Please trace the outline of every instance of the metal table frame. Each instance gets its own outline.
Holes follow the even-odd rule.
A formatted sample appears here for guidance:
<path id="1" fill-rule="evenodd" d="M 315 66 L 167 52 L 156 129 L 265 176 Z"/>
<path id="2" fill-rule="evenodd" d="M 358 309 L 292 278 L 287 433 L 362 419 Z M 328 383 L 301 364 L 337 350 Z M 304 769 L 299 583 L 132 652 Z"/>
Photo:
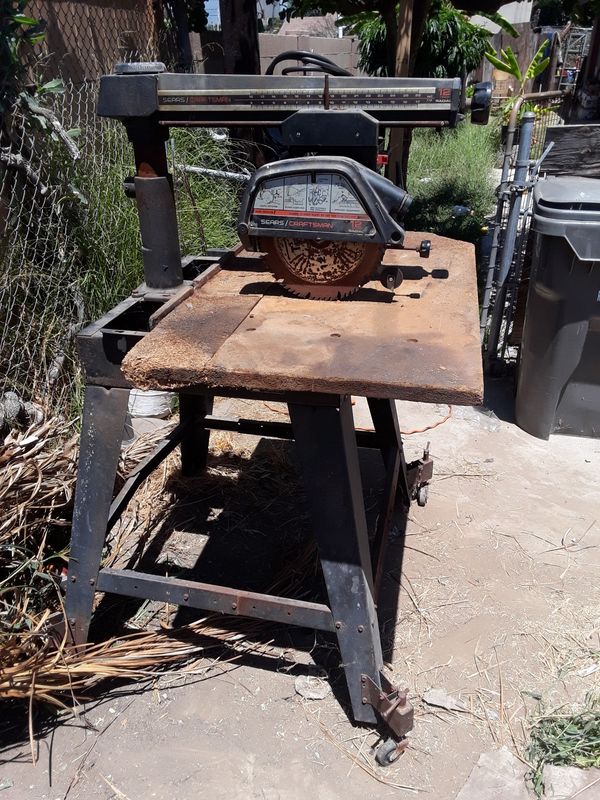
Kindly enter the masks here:
<path id="1" fill-rule="evenodd" d="M 206 394 L 179 393 L 180 422 L 159 444 L 154 452 L 136 466 L 117 495 L 113 495 L 129 392 L 128 388 L 88 385 L 86 390 L 75 501 L 66 605 L 67 620 L 74 643 L 86 642 L 96 591 L 154 600 L 231 615 L 239 615 L 336 633 L 347 682 L 353 716 L 356 721 L 373 724 L 382 716 L 397 737 L 404 736 L 412 726 L 412 711 L 404 693 L 399 693 L 384 676 L 375 598 L 381 579 L 386 544 L 395 503 L 407 504 L 431 475 L 430 458 L 406 465 L 394 401 L 369 398 L 375 433 L 355 431 L 350 397 L 342 396 L 257 393 L 241 390 L 236 397 L 285 401 L 288 407 L 292 424 L 216 417 L 212 414 L 213 396 Z M 99 568 L 106 537 L 140 484 L 176 447 L 180 447 L 184 475 L 200 475 L 206 466 L 210 430 L 229 430 L 295 441 L 330 605 L 309 602 L 121 569 Z M 358 446 L 380 448 L 386 468 L 385 492 L 375 534 L 370 547 L 358 458 Z M 387 720 L 383 714 L 398 699 L 395 713 Z"/>
<path id="2" fill-rule="evenodd" d="M 159 320 L 214 273 L 215 265 L 228 255 L 215 253 L 198 259 L 181 259 L 173 191 L 165 150 L 168 129 L 155 114 L 123 118 L 135 154 L 136 172 L 133 184 L 139 213 L 145 281 L 133 295 L 78 335 L 78 350 L 87 374 L 66 599 L 66 614 L 73 643 L 86 643 L 96 591 L 169 602 L 178 605 L 308 627 L 336 633 L 355 721 L 365 723 L 384 722 L 398 740 L 412 728 L 413 713 L 405 693 L 392 686 L 384 675 L 375 597 L 381 580 L 386 543 L 395 503 L 409 504 L 415 497 L 421 502 L 433 469 L 428 453 L 416 463 L 406 464 L 394 401 L 368 398 L 375 432 L 355 432 L 349 396 L 298 393 L 266 394 L 245 387 L 235 391 L 198 386 L 179 394 L 180 424 L 136 467 L 117 496 L 113 495 L 130 386 L 119 368 L 124 356 Z M 329 599 L 330 606 L 125 570 L 101 568 L 101 555 L 107 535 L 141 482 L 175 448 L 180 446 L 183 473 L 196 476 L 205 469 L 210 431 L 217 429 L 295 440 Z M 358 456 L 358 445 L 379 448 L 386 468 L 386 487 L 372 547 L 369 542 Z M 217 418 L 212 413 L 213 395 L 278 400 L 288 404 L 291 423 Z M 128 88 L 125 95 L 136 105 Z"/>

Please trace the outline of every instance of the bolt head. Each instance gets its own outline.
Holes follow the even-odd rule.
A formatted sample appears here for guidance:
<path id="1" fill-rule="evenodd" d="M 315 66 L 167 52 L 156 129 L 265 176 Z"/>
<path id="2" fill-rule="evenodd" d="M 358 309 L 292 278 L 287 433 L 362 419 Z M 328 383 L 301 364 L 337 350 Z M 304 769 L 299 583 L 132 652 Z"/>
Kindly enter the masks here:
<path id="1" fill-rule="evenodd" d="M 357 629 L 361 634 L 364 630 L 364 627 L 361 623 L 361 625 L 358 625 Z"/>

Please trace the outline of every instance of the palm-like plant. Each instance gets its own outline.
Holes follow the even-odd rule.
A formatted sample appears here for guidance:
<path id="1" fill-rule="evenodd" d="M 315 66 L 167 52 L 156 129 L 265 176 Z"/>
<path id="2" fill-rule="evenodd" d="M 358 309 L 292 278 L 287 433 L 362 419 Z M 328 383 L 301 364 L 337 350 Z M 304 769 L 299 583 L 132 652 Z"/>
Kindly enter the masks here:
<path id="1" fill-rule="evenodd" d="M 490 63 L 501 71 L 511 75 L 518 81 L 518 91 L 502 105 L 503 122 L 507 122 L 516 101 L 524 95 L 528 81 L 534 79 L 543 73 L 550 63 L 550 58 L 544 55 L 549 42 L 544 41 L 535 54 L 524 74 L 520 68 L 516 57 L 510 46 L 500 52 L 499 56 L 492 50 L 486 51 L 485 56 Z M 520 114 L 530 110 L 540 110 L 530 104 L 522 103 Z"/>

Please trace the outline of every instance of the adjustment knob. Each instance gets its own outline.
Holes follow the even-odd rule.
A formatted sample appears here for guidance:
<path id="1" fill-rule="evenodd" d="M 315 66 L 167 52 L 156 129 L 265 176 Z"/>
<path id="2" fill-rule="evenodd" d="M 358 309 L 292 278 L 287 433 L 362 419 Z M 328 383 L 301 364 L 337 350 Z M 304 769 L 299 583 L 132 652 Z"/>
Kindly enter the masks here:
<path id="1" fill-rule="evenodd" d="M 380 283 L 386 288 L 392 291 L 400 286 L 403 280 L 403 275 L 400 268 L 396 267 L 386 267 L 382 272 L 380 276 Z"/>
<path id="2" fill-rule="evenodd" d="M 429 258 L 431 250 L 431 240 L 422 240 L 418 248 L 418 253 L 421 258 Z"/>

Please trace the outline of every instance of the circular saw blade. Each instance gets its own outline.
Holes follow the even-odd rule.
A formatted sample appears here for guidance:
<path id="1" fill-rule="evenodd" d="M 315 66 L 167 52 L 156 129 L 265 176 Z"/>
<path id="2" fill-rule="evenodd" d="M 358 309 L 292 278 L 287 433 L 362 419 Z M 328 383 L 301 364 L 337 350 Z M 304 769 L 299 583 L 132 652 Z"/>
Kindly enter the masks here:
<path id="1" fill-rule="evenodd" d="M 275 277 L 282 280 L 287 289 L 298 297 L 329 300 L 341 299 L 355 292 L 373 276 L 376 267 L 383 257 L 384 248 L 371 243 L 334 241 L 288 238 L 270 238 L 264 237 L 259 240 L 259 249 L 267 255 L 266 264 Z"/>

